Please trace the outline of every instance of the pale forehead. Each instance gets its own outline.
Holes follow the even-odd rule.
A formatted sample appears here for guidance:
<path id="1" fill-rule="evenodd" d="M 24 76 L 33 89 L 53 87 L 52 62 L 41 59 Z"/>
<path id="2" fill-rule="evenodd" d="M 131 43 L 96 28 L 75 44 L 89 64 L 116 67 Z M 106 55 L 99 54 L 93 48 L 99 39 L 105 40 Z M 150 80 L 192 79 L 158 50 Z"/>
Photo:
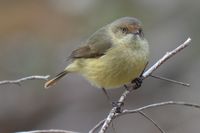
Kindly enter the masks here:
<path id="1" fill-rule="evenodd" d="M 140 20 L 136 19 L 138 18 L 128 17 L 122 17 L 124 18 L 120 18 L 114 21 L 112 24 L 117 25 L 136 25 L 141 26 L 142 25 Z"/>

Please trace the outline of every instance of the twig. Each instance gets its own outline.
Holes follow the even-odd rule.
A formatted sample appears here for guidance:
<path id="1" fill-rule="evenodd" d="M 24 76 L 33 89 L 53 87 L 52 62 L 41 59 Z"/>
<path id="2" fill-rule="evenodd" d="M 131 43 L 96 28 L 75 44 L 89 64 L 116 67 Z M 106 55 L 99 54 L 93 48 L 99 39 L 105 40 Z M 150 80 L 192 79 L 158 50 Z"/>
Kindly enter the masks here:
<path id="1" fill-rule="evenodd" d="M 22 78 L 15 80 L 8 80 L 0 81 L 0 85 L 11 84 L 18 84 L 18 85 L 22 82 L 28 80 L 47 80 L 49 77 L 49 75 L 44 76 L 34 75 L 35 76 L 30 76 Z"/>
<path id="2" fill-rule="evenodd" d="M 130 110 L 123 110 L 122 113 L 119 113 L 114 116 L 113 119 L 117 118 L 124 115 L 136 113 L 140 113 L 142 111 L 152 108 L 154 108 L 162 106 L 173 105 L 177 105 L 190 107 L 200 109 L 200 105 L 192 103 L 190 103 L 179 101 L 168 101 L 164 102 L 156 103 L 144 106 L 136 109 Z M 103 119 L 105 120 L 102 120 L 96 125 L 95 126 L 89 133 L 95 133 L 93 132 L 97 131 L 98 127 L 99 129 L 101 125 L 102 127 L 103 122 L 107 119 Z"/>
<path id="3" fill-rule="evenodd" d="M 102 120 L 92 128 L 89 132 L 90 133 L 95 133 L 100 127 L 101 126 L 103 125 L 106 119 L 104 119 Z"/>
<path id="4" fill-rule="evenodd" d="M 141 75 L 145 78 L 144 79 L 148 77 L 150 75 L 157 69 L 166 61 L 174 55 L 189 45 L 189 43 L 191 40 L 189 37 L 185 42 L 170 52 L 168 52 L 159 60 L 151 67 Z M 100 133 L 105 133 L 105 132 L 110 125 L 112 121 L 117 113 L 117 109 L 118 111 L 119 107 L 121 107 L 125 100 L 127 96 L 130 92 L 134 90 L 135 89 L 130 90 L 125 90 L 121 96 L 118 101 L 118 107 L 113 107 L 109 113 L 104 123 L 99 132 Z M 132 87 L 135 88 L 136 88 L 136 86 Z"/>
<path id="5" fill-rule="evenodd" d="M 132 113 L 136 113 L 140 111 L 146 110 L 146 109 L 158 107 L 162 106 L 171 105 L 178 105 L 191 107 L 195 108 L 200 109 L 200 105 L 196 104 L 190 103 L 179 101 L 168 101 L 164 102 L 156 103 L 145 106 L 132 110 L 124 110 L 120 115 L 120 116 L 123 115 Z"/>
<path id="6" fill-rule="evenodd" d="M 191 41 L 191 38 L 188 38 L 185 42 L 170 52 L 166 52 L 166 54 L 158 61 L 150 68 L 142 75 L 145 77 L 147 77 L 152 73 L 166 61 L 174 55 L 182 50 L 188 46 Z"/>
<path id="7" fill-rule="evenodd" d="M 48 130 L 41 130 L 29 131 L 15 132 L 18 133 L 79 133 L 77 132 L 64 130 L 50 129 Z"/>
<path id="8" fill-rule="evenodd" d="M 112 121 L 111 126 L 111 127 L 113 131 L 113 133 L 116 133 L 116 130 L 114 126 L 114 123 Z"/>
<path id="9" fill-rule="evenodd" d="M 145 113 L 141 111 L 139 111 L 139 113 L 151 122 L 155 125 L 155 128 L 156 126 L 161 133 L 166 133 L 158 124 Z"/>
<path id="10" fill-rule="evenodd" d="M 178 81 L 167 78 L 159 76 L 151 75 L 150 74 L 151 77 L 162 80 L 174 83 L 188 87 L 190 87 L 190 84 Z"/>

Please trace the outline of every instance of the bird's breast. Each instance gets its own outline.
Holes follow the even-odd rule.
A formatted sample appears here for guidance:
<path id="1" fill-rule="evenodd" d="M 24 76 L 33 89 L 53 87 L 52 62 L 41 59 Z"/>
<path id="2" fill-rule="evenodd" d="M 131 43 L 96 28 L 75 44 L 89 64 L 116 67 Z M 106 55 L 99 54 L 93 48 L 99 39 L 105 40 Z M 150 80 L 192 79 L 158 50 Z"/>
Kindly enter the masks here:
<path id="1" fill-rule="evenodd" d="M 113 88 L 118 87 L 124 84 L 128 83 L 140 75 L 144 68 L 148 60 L 148 53 L 143 49 L 132 49 L 128 46 L 125 46 L 121 47 L 116 47 L 111 49 L 103 56 L 99 58 L 93 59 L 82 59 L 82 62 L 84 62 L 83 68 L 82 66 L 80 73 L 84 76 L 94 85 L 100 88 L 100 87 L 109 88 Z"/>

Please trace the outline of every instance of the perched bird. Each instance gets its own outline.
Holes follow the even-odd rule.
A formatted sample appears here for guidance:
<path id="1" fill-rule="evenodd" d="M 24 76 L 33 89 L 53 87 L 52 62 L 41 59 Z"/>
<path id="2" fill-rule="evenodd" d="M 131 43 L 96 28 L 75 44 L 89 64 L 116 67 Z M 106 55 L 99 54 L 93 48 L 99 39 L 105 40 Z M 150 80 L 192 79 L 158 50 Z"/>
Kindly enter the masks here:
<path id="1" fill-rule="evenodd" d="M 138 19 L 131 17 L 124 17 L 118 19 L 111 23 L 103 27 L 98 30 L 85 42 L 83 46 L 81 46 L 73 51 L 70 56 L 71 62 L 64 70 L 52 79 L 45 83 L 45 88 L 49 88 L 53 85 L 64 76 L 69 73 L 73 73 L 75 72 L 80 74 L 86 78 L 92 85 L 103 89 L 103 90 L 111 88 L 115 88 L 123 85 L 129 83 L 138 77 L 139 77 L 143 70 L 144 70 L 149 58 L 149 46 L 147 41 L 144 37 L 143 31 L 141 23 Z"/>

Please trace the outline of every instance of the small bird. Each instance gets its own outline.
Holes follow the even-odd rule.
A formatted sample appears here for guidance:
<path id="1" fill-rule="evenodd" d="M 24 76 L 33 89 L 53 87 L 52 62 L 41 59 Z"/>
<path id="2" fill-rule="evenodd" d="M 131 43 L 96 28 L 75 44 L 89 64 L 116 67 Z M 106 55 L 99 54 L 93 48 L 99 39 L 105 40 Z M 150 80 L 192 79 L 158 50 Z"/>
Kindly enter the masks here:
<path id="1" fill-rule="evenodd" d="M 47 88 L 51 87 L 53 85 L 64 76 L 69 73 L 78 73 L 85 77 L 92 85 L 98 88 L 102 88 L 103 90 L 112 88 L 116 88 L 128 83 L 139 77 L 145 68 L 148 62 L 149 58 L 149 46 L 147 41 L 144 37 L 142 26 L 141 22 L 137 19 L 132 17 L 124 17 L 118 19 L 111 23 L 103 27 L 98 30 L 85 42 L 83 46 L 81 46 L 73 51 L 69 57 L 71 59 L 71 63 L 60 73 L 52 79 L 46 82 L 44 87 Z"/>

